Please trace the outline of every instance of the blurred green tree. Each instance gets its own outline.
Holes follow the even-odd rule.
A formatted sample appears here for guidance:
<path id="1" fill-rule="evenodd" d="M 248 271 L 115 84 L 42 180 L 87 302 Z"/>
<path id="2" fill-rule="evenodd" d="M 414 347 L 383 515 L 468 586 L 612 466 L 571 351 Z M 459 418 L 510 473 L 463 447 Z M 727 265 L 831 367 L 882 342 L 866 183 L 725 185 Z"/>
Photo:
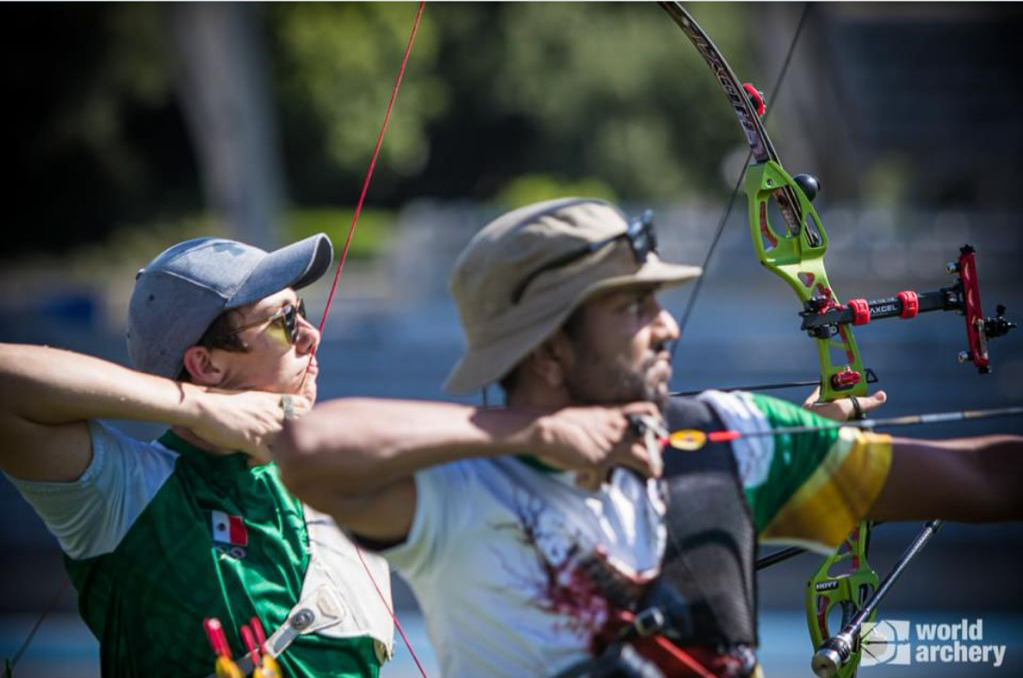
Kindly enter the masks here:
<path id="1" fill-rule="evenodd" d="M 593 177 L 632 199 L 665 199 L 723 187 L 718 170 L 723 154 L 742 143 L 718 87 L 696 54 L 656 6 L 632 3 L 442 3 L 429 5 L 383 155 L 389 174 L 376 177 L 375 198 L 389 203 L 388 194 L 405 198 L 421 195 L 489 200 L 523 175 L 536 173 L 560 177 L 567 183 Z M 301 201 L 352 200 L 372 146 L 414 10 L 413 4 L 295 4 L 273 6 L 270 25 L 277 39 L 276 78 L 284 113 L 291 194 Z M 699 14 L 733 60 L 746 63 L 748 37 L 741 31 L 748 7 L 728 4 L 699 6 Z"/>
<path id="2" fill-rule="evenodd" d="M 377 208 L 394 208 L 416 197 L 522 200 L 537 192 L 594 186 L 607 195 L 638 200 L 670 199 L 707 191 L 722 194 L 721 159 L 741 144 L 726 104 L 701 59 L 655 5 L 635 3 L 442 3 L 428 5 L 369 198 Z M 186 217 L 205 209 L 196 151 L 184 120 L 180 77 L 166 8 L 158 4 L 7 5 L 0 12 L 12 37 L 2 47 L 11 85 L 7 127 L 15 131 L 10 162 L 19 169 L 8 221 L 17 235 L 6 243 L 8 254 L 97 240 L 117 226 Z M 347 206 L 356 199 L 416 8 L 414 3 L 283 3 L 252 6 L 267 38 L 272 104 L 276 111 L 288 198 L 293 207 Z M 748 5 L 702 4 L 694 9 L 745 77 L 758 76 L 749 66 Z"/>
<path id="3" fill-rule="evenodd" d="M 355 200 L 378 133 L 417 6 L 411 3 L 284 3 L 268 7 L 267 21 L 275 40 L 274 75 L 283 115 L 287 165 L 291 194 L 299 202 L 351 203 Z M 420 32 L 380 158 L 384 170 L 374 179 L 374 197 L 389 205 L 408 197 L 396 188 L 403 177 L 415 177 L 423 172 L 430 152 L 428 123 L 447 111 L 446 85 L 435 69 L 437 41 L 434 23 L 427 18 Z"/>

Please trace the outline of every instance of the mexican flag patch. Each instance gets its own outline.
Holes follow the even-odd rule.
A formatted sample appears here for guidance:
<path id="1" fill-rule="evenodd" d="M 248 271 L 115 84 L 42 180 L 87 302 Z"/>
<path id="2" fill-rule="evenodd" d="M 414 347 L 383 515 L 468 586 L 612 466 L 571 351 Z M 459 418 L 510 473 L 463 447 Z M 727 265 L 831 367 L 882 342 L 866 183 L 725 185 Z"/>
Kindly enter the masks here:
<path id="1" fill-rule="evenodd" d="M 211 533 L 213 541 L 243 547 L 247 546 L 248 539 L 247 530 L 242 517 L 230 515 L 221 511 L 211 511 Z"/>

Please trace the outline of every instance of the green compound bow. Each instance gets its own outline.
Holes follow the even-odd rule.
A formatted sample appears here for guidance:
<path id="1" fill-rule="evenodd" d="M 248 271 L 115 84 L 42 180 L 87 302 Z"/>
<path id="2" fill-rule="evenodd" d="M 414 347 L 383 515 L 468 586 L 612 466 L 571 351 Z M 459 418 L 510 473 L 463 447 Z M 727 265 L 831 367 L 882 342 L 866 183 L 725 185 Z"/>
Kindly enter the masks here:
<path id="1" fill-rule="evenodd" d="M 790 176 L 784 169 L 760 118 L 765 114 L 764 96 L 749 84 L 742 84 L 706 33 L 679 2 L 659 3 L 688 37 L 712 71 L 733 108 L 750 148 L 750 163 L 745 172 L 744 188 L 748 199 L 750 233 L 760 263 L 790 286 L 802 304 L 803 330 L 816 341 L 820 370 L 820 402 L 866 395 L 872 372 L 864 369 L 850 326 L 890 317 L 912 318 L 922 311 L 956 311 L 965 316 L 968 347 L 960 356 L 960 362 L 972 362 L 982 374 L 988 372 L 987 339 L 1006 334 L 1015 325 L 1003 318 L 1003 306 L 994 318 L 982 317 L 974 251 L 969 245 L 962 247 L 958 261 L 948 266 L 948 272 L 960 274 L 954 285 L 929 293 L 902 292 L 895 297 L 873 301 L 857 299 L 843 305 L 831 287 L 823 262 L 829 238 L 811 203 L 820 186 L 812 175 Z M 867 557 L 871 525 L 861 522 L 830 557 L 826 558 L 807 583 L 806 610 L 808 629 L 816 651 L 812 667 L 819 676 L 846 678 L 855 675 L 862 651 L 860 632 L 863 624 L 873 620 L 881 597 L 941 523 L 931 521 L 881 584 Z M 758 570 L 802 552 L 797 547 L 767 556 L 756 563 Z M 832 631 L 828 622 L 834 610 L 841 610 L 841 629 Z M 699 288 L 695 289 L 682 319 L 685 324 Z M 782 231 L 771 215 L 772 204 L 784 222 Z M 719 226 L 718 237 L 727 217 L 727 211 Z"/>
<path id="2" fill-rule="evenodd" d="M 745 172 L 745 191 L 748 195 L 750 232 L 759 260 L 763 266 L 782 279 L 791 287 L 805 307 L 840 308 L 840 302 L 830 286 L 824 264 L 828 238 L 820 219 L 809 200 L 817 194 L 817 180 L 807 174 L 794 178 L 783 169 L 778 155 L 760 119 L 765 110 L 763 96 L 749 85 L 742 85 L 711 40 L 682 5 L 676 2 L 663 2 L 662 6 L 689 37 L 713 72 L 732 106 L 745 133 L 753 161 Z M 821 369 L 821 400 L 827 402 L 843 397 L 866 396 L 866 376 L 853 335 L 846 325 L 840 325 L 832 337 L 823 332 L 815 338 Z M 769 208 L 773 202 L 784 221 L 785 228 L 781 233 L 771 221 Z"/>
<path id="3" fill-rule="evenodd" d="M 839 302 L 830 285 L 824 265 L 828 239 L 820 219 L 802 187 L 785 171 L 760 119 L 764 109 L 762 95 L 741 84 L 711 40 L 681 4 L 672 2 L 660 4 L 689 38 L 712 70 L 733 108 L 750 146 L 753 164 L 746 169 L 744 188 L 748 197 L 750 232 L 758 258 L 762 265 L 786 282 L 804 304 L 821 299 L 837 306 Z M 820 647 L 831 635 L 827 622 L 832 609 L 838 606 L 842 612 L 844 626 L 878 587 L 878 575 L 867 560 L 869 526 L 861 523 L 835 553 L 824 561 L 807 583 L 807 620 L 814 648 Z M 829 401 L 842 397 L 866 395 L 866 376 L 852 332 L 843 324 L 835 338 L 815 338 L 821 369 L 821 400 Z M 860 650 L 858 646 L 839 674 L 843 678 L 853 675 L 858 665 Z M 770 204 L 773 200 L 784 220 L 785 229 L 780 233 L 770 221 Z M 837 345 L 846 362 L 837 364 L 833 361 L 833 350 Z M 812 192 L 817 182 L 801 178 L 803 185 Z M 832 568 L 846 566 L 844 572 L 832 574 Z"/>

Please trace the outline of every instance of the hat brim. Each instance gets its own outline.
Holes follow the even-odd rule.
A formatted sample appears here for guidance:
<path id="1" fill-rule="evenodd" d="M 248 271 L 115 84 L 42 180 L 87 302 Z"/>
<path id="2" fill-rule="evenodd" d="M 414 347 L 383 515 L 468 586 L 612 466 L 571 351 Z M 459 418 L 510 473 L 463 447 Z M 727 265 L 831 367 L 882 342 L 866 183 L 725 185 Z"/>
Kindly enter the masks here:
<path id="1" fill-rule="evenodd" d="M 333 249 L 329 238 L 321 233 L 304 239 L 269 253 L 262 259 L 232 298 L 227 301 L 225 309 L 232 309 L 256 302 L 289 287 L 297 290 L 309 285 L 319 279 L 330 267 L 333 257 Z"/>
<path id="2" fill-rule="evenodd" d="M 703 272 L 700 267 L 667 263 L 650 257 L 638 271 L 629 274 L 605 278 L 586 287 L 569 303 L 563 304 L 558 312 L 526 326 L 516 332 L 508 333 L 484 346 L 470 347 L 453 369 L 444 385 L 444 390 L 456 395 L 467 395 L 503 377 L 531 351 L 558 330 L 576 308 L 593 295 L 615 289 L 621 289 L 639 285 L 658 284 L 666 288 L 682 285 L 698 277 Z"/>

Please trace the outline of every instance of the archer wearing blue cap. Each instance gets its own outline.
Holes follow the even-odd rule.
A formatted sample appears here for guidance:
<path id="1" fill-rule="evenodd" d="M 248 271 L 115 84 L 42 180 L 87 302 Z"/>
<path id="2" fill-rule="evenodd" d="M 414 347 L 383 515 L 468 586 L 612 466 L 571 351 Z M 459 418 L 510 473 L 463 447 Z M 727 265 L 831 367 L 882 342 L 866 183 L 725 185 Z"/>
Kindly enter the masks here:
<path id="1" fill-rule="evenodd" d="M 256 617 L 270 637 L 267 644 L 287 676 L 375 676 L 393 651 L 387 565 L 376 556 L 365 555 L 367 574 L 352 545 L 329 518 L 303 505 L 282 486 L 267 451 L 285 420 L 309 410 L 316 395 L 318 331 L 307 321 L 299 290 L 317 281 L 330 267 L 333 247 L 323 233 L 269 252 L 230 239 L 202 238 L 179 243 L 160 254 L 138 273 L 128 311 L 127 348 L 133 370 L 81 354 L 31 345 L 0 345 L 0 468 L 45 522 L 60 544 L 84 621 L 98 638 L 104 676 L 206 676 L 212 672 L 214 658 L 203 631 L 204 618 L 222 619 L 230 648 L 246 675 L 245 645 L 237 627 Z M 154 421 L 170 427 L 157 441 L 139 442 L 100 421 L 105 419 Z M 379 596 L 369 584 L 369 576 L 383 588 Z"/>

